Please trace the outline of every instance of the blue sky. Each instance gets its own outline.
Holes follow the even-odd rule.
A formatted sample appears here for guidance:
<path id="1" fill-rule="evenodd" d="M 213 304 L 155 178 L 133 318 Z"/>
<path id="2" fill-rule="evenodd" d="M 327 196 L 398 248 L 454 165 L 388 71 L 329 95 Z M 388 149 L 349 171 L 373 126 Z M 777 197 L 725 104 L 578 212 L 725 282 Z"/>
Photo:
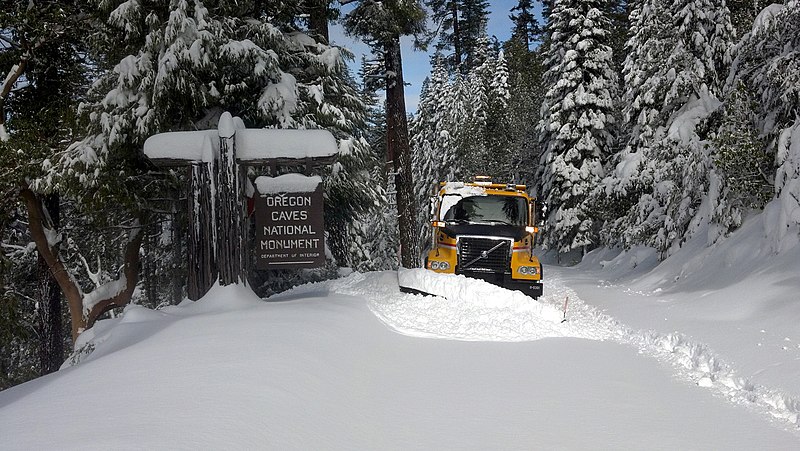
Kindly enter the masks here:
<path id="1" fill-rule="evenodd" d="M 406 107 L 408 112 L 415 112 L 418 104 L 421 87 L 425 78 L 430 72 L 430 53 L 413 50 L 410 38 L 403 38 L 402 56 L 404 67 L 403 74 L 407 85 L 405 89 L 406 99 Z M 499 1 L 490 1 L 490 14 L 487 29 L 489 36 L 495 36 L 501 41 L 507 40 L 510 36 L 512 24 L 509 18 L 510 9 L 517 4 L 517 0 L 503 0 Z M 350 49 L 355 55 L 355 61 L 349 63 L 354 72 L 358 69 L 361 56 L 369 51 L 366 45 L 345 35 L 340 25 L 333 25 L 330 31 L 332 43 Z"/>

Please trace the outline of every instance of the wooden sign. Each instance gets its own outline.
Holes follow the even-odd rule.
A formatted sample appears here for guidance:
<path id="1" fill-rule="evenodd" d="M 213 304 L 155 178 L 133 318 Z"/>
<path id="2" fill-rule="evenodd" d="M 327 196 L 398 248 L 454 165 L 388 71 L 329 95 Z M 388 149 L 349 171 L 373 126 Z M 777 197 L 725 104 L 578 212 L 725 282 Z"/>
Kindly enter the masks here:
<path id="1" fill-rule="evenodd" d="M 315 185 L 308 187 L 310 178 L 294 174 L 304 179 L 281 179 L 280 184 L 264 182 L 266 189 L 304 187 L 306 193 L 312 196 L 311 206 L 287 205 L 283 207 L 287 211 L 298 211 L 277 216 L 276 226 L 287 225 L 267 230 L 260 224 L 261 234 L 269 230 L 264 254 L 258 253 L 262 242 L 252 243 L 247 239 L 249 224 L 245 208 L 246 166 L 269 166 L 271 174 L 276 174 L 278 166 L 304 166 L 309 174 L 312 167 L 333 164 L 339 151 L 336 139 L 327 130 L 246 129 L 243 121 L 227 112 L 220 112 L 217 130 L 202 130 L 160 133 L 149 137 L 144 144 L 144 154 L 159 166 L 190 167 L 189 215 L 192 226 L 189 230 L 188 255 L 189 278 L 187 285 L 189 299 L 196 300 L 203 296 L 218 279 L 221 286 L 238 283 L 247 283 L 247 273 L 252 249 L 256 250 L 259 267 L 271 269 L 278 267 L 315 267 L 325 264 L 322 213 L 322 194 L 318 186 L 321 179 L 317 176 Z M 278 257 L 296 259 L 292 262 L 262 265 L 273 257 L 278 261 Z M 273 196 L 281 193 L 269 191 L 263 194 Z M 259 199 L 263 208 L 267 200 Z M 288 225 L 301 225 L 293 228 Z"/>
<path id="2" fill-rule="evenodd" d="M 312 268 L 323 266 L 325 262 L 324 236 L 323 195 L 320 177 L 309 177 L 298 174 L 287 174 L 277 177 L 260 177 L 255 180 L 259 195 L 255 198 L 255 213 L 256 237 L 254 245 L 256 256 L 256 268 L 264 270 Z"/>

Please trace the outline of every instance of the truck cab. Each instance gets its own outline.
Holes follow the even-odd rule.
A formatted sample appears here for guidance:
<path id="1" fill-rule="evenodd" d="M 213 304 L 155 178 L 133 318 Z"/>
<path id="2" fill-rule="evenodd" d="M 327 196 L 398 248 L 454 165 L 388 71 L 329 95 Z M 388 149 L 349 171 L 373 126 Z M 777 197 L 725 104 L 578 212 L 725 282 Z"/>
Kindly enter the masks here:
<path id="1" fill-rule="evenodd" d="M 432 223 L 432 237 L 425 260 L 425 268 L 440 273 L 454 273 L 484 280 L 502 287 L 523 292 L 530 297 L 536 298 L 542 295 L 542 266 L 533 250 L 538 232 L 535 215 L 535 200 L 528 195 L 524 185 L 494 183 L 487 179 L 477 178 L 472 182 L 444 182 L 437 184 L 438 191 L 431 201 Z"/>

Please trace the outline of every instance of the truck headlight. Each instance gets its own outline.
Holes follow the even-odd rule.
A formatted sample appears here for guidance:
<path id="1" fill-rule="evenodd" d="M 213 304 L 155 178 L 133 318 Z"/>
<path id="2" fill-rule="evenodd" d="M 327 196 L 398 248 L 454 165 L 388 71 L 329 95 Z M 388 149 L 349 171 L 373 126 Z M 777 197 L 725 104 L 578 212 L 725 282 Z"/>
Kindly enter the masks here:
<path id="1" fill-rule="evenodd" d="M 444 262 L 439 262 L 439 269 L 442 270 L 447 270 L 450 268 L 450 264 L 448 262 L 442 261 Z"/>
<path id="2" fill-rule="evenodd" d="M 430 268 L 434 270 L 438 270 L 440 266 L 438 261 L 432 261 L 430 264 Z"/>
<path id="3" fill-rule="evenodd" d="M 538 267 L 532 266 L 523 266 L 519 267 L 518 272 L 524 275 L 534 275 L 538 274 Z"/>

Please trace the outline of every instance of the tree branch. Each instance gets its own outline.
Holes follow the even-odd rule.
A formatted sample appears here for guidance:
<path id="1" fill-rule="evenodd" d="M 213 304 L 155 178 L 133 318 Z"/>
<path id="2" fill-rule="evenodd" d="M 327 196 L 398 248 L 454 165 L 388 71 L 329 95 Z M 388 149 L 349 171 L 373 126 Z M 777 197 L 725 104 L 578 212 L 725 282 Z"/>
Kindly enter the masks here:
<path id="1" fill-rule="evenodd" d="M 130 232 L 128 244 L 126 246 L 124 257 L 124 267 L 123 274 L 126 284 L 124 289 L 112 297 L 101 301 L 94 305 L 87 315 L 86 322 L 86 328 L 92 327 L 97 318 L 106 312 L 114 308 L 123 307 L 129 303 L 138 282 L 140 258 L 139 260 L 139 253 L 144 235 L 140 227 Z"/>

